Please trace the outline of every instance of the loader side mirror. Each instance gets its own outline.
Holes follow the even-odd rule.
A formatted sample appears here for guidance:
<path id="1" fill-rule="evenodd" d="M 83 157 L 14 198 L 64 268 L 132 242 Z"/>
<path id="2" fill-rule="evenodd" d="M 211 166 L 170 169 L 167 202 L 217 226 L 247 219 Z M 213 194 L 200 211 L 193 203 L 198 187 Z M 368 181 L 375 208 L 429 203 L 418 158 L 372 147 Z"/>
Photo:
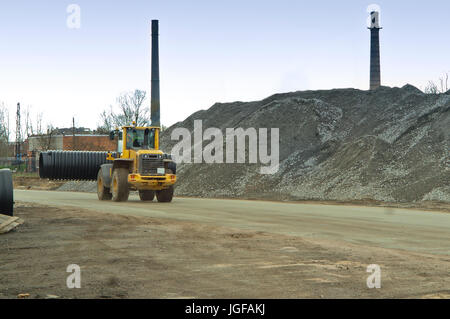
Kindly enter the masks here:
<path id="1" fill-rule="evenodd" d="M 114 140 L 115 136 L 115 132 L 114 131 L 110 131 L 109 135 L 109 139 L 112 140 Z"/>

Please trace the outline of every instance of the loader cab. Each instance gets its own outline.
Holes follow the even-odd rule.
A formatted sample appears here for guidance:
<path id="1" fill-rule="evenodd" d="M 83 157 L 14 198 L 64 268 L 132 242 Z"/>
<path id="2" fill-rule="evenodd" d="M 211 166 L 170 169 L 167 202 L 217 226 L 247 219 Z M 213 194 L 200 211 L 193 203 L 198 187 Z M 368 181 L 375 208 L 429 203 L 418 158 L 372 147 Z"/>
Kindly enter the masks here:
<path id="1" fill-rule="evenodd" d="M 110 139 L 113 140 L 118 136 L 117 152 L 124 154 L 125 153 L 129 153 L 129 151 L 152 150 L 159 150 L 159 127 L 145 127 L 127 126 L 123 126 L 122 131 L 116 130 L 110 132 Z"/>
<path id="2" fill-rule="evenodd" d="M 146 150 L 155 149 L 155 128 L 138 128 L 132 127 L 134 128 L 126 128 L 126 149 L 138 151 L 139 150 Z"/>

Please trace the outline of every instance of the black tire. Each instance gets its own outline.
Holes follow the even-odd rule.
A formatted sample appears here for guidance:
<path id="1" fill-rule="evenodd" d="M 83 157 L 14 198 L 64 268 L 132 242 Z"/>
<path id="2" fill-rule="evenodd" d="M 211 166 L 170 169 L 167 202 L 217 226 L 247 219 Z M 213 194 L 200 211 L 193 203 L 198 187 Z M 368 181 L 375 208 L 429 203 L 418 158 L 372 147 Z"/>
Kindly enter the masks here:
<path id="1" fill-rule="evenodd" d="M 168 188 L 163 190 L 157 191 L 156 190 L 156 195 L 158 202 L 171 202 L 173 197 L 174 189 L 173 185 Z"/>
<path id="2" fill-rule="evenodd" d="M 129 193 L 128 180 L 128 169 L 126 168 L 117 168 L 113 170 L 112 181 L 112 200 L 117 202 L 126 201 L 128 200 Z"/>
<path id="3" fill-rule="evenodd" d="M 153 201 L 153 200 L 155 196 L 155 192 L 151 190 L 139 190 L 139 196 L 142 201 Z"/>
<path id="4" fill-rule="evenodd" d="M 98 199 L 101 200 L 110 200 L 112 199 L 112 195 L 110 189 L 104 185 L 102 173 L 102 169 L 101 168 L 98 172 L 97 179 L 97 191 Z"/>
<path id="5" fill-rule="evenodd" d="M 0 214 L 4 214 L 9 216 L 13 216 L 13 203 L 14 205 L 13 196 L 13 189 L 12 174 L 9 169 L 0 169 Z"/>

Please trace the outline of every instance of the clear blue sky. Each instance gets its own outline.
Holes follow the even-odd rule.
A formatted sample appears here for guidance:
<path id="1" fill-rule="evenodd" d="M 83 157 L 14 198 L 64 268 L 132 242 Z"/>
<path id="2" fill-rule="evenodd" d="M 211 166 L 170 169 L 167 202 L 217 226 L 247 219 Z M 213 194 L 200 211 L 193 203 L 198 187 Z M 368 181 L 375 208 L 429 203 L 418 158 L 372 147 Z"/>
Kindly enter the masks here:
<path id="1" fill-rule="evenodd" d="M 381 7 L 381 72 L 383 85 L 402 86 L 409 82 L 422 90 L 429 80 L 437 80 L 442 73 L 450 70 L 449 12 L 450 0 L 413 1 L 409 0 L 369 1 L 354 0 L 336 1 L 241 0 L 177 1 L 101 1 L 97 0 L 45 1 L 2 1 L 0 5 L 0 98 L 10 109 L 13 124 L 16 103 L 20 101 L 23 107 L 31 104 L 33 112 L 44 112 L 44 120 L 60 127 L 71 126 L 72 116 L 76 117 L 76 125 L 95 128 L 99 120 L 99 113 L 111 104 L 120 93 L 138 88 L 150 91 L 150 19 L 160 19 L 160 56 L 162 123 L 167 126 L 182 120 L 195 111 L 208 108 L 215 102 L 246 101 L 260 99 L 275 93 L 299 90 L 351 87 L 368 90 L 369 80 L 369 31 L 366 27 L 367 5 L 375 3 Z M 66 26 L 67 6 L 73 2 L 81 7 L 81 29 L 70 29 Z"/>

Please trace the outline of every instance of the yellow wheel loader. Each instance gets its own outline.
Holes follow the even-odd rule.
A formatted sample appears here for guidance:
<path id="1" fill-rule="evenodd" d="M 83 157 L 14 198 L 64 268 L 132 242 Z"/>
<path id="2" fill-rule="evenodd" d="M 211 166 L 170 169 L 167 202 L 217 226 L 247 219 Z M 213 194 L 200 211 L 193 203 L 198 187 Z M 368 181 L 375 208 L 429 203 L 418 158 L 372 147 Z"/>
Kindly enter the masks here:
<path id="1" fill-rule="evenodd" d="M 116 130 L 110 132 L 110 139 L 117 139 L 118 143 L 118 153 L 120 157 L 114 158 L 113 153 L 109 153 L 107 158 L 111 163 L 101 165 L 97 177 L 97 192 L 99 200 L 127 201 L 130 189 L 139 191 L 140 200 L 149 201 L 153 200 L 155 196 L 159 202 L 168 202 L 172 201 L 174 186 L 176 179 L 176 163 L 172 160 L 171 155 L 166 154 L 159 149 L 159 138 L 160 128 L 152 126 L 148 127 L 137 127 L 133 125 L 122 127 L 122 131 Z"/>

